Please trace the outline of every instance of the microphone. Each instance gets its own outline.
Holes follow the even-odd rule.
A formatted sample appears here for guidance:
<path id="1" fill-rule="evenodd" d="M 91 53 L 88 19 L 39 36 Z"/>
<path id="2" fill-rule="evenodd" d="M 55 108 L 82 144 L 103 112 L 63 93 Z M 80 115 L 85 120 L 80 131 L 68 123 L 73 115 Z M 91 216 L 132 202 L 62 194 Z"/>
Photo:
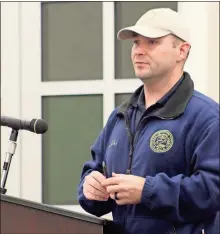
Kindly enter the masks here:
<path id="1" fill-rule="evenodd" d="M 18 119 L 5 116 L 1 116 L 0 126 L 6 126 L 16 130 L 22 130 L 22 129 L 30 131 L 38 134 L 42 134 L 46 132 L 48 128 L 48 125 L 46 121 L 42 119 L 32 119 L 31 121 L 23 120 Z"/>

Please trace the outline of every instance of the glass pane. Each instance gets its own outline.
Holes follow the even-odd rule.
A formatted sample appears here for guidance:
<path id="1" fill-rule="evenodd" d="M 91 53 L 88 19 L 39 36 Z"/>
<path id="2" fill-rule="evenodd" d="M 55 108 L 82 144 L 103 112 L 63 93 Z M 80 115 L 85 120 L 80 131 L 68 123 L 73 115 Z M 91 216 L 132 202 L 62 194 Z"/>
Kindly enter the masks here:
<path id="1" fill-rule="evenodd" d="M 43 81 L 56 81 L 102 79 L 102 2 L 58 2 L 56 3 L 42 3 L 42 77 Z"/>
<path id="2" fill-rule="evenodd" d="M 102 95 L 84 95 L 80 96 L 66 96 L 42 97 L 43 118 L 48 122 L 48 132 L 43 135 L 43 156 L 42 160 L 43 172 L 43 179 L 42 183 L 43 189 L 43 203 L 49 204 L 66 205 L 77 204 L 77 188 L 80 178 L 82 167 L 85 161 L 91 160 L 90 153 L 90 147 L 93 143 L 101 130 L 103 122 L 103 100 Z"/>
<path id="3" fill-rule="evenodd" d="M 135 24 L 138 19 L 147 11 L 154 8 L 167 7 L 177 11 L 177 2 L 167 2 L 147 1 L 145 2 L 115 2 L 115 31 L 115 55 L 116 53 L 115 62 L 115 69 L 116 73 L 115 75 L 116 79 L 125 78 L 134 78 L 135 76 L 131 60 L 131 54 L 130 56 L 132 43 L 130 40 L 120 41 L 117 40 L 117 35 L 118 31 L 124 27 L 130 26 Z"/>
<path id="4" fill-rule="evenodd" d="M 124 93 L 122 94 L 115 94 L 115 107 L 119 106 L 120 105 L 124 102 L 129 100 L 132 94 L 130 93 Z"/>

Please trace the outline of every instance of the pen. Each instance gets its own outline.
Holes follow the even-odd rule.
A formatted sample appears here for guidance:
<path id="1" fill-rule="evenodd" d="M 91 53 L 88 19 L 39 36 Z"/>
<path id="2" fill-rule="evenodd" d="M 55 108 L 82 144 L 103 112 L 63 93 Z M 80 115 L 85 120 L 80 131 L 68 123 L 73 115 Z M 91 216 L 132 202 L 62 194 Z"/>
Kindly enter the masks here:
<path id="1" fill-rule="evenodd" d="M 102 162 L 103 172 L 105 177 L 108 178 L 107 168 L 105 162 L 105 161 Z M 115 196 L 115 200 L 118 200 L 117 193 L 116 191 Z"/>
<path id="2" fill-rule="evenodd" d="M 108 178 L 107 168 L 105 162 L 105 161 L 102 162 L 103 172 L 105 177 Z"/>

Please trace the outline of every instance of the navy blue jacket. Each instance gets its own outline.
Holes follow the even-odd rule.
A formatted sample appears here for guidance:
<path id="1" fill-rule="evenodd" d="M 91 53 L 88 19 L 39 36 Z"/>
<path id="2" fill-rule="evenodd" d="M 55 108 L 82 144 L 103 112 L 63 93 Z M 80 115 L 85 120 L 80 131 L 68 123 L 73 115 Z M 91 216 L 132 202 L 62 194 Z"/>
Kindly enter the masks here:
<path id="1" fill-rule="evenodd" d="M 220 185 L 219 171 L 219 104 L 206 96 L 194 90 L 193 82 L 188 73 L 185 72 L 185 78 L 163 107 L 155 111 L 141 121 L 135 135 L 132 130 L 135 124 L 135 109 L 131 104 L 131 100 L 116 108 L 109 117 L 106 125 L 91 148 L 92 160 L 84 164 L 80 182 L 78 188 L 78 200 L 83 209 L 99 217 L 112 211 L 116 234 L 166 234 L 170 233 L 185 234 L 201 234 L 203 228 L 206 234 L 219 234 L 219 215 L 220 205 L 219 201 L 220 195 L 219 189 Z M 83 195 L 83 185 L 85 176 L 95 170 L 102 172 L 101 165 L 104 159 L 109 173 L 129 173 L 146 178 L 140 204 L 118 206 L 112 198 L 107 201 L 90 201 Z M 133 96 L 137 96 L 142 88 L 138 88 Z"/>

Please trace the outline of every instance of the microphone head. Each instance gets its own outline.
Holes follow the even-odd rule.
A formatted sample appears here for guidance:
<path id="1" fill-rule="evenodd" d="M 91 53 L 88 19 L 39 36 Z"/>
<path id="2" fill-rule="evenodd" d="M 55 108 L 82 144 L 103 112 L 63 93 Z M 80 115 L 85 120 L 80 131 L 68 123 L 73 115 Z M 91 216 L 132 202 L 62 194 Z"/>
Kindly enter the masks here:
<path id="1" fill-rule="evenodd" d="M 42 119 L 32 119 L 30 125 L 30 127 L 31 131 L 32 131 L 38 134 L 42 134 L 46 132 L 48 129 L 48 125 L 46 121 Z"/>

